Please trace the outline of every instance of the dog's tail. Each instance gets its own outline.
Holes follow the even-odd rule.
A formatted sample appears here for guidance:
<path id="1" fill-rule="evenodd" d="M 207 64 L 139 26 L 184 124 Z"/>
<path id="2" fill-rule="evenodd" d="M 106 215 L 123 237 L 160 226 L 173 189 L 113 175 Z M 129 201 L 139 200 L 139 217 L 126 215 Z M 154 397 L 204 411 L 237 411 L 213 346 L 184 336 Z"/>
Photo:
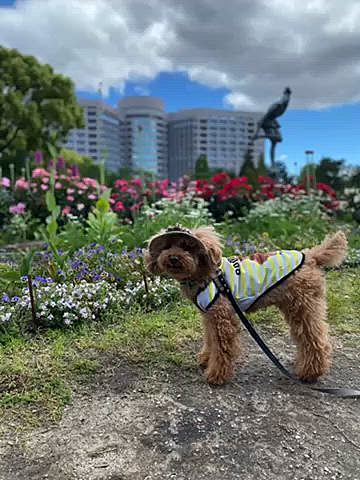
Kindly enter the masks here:
<path id="1" fill-rule="evenodd" d="M 323 267 L 327 266 L 331 267 L 338 266 L 344 261 L 347 251 L 347 240 L 345 234 L 341 231 L 339 231 L 332 236 L 328 236 L 321 244 L 310 249 L 308 253 L 310 257 L 316 261 L 316 263 L 319 267 Z"/>

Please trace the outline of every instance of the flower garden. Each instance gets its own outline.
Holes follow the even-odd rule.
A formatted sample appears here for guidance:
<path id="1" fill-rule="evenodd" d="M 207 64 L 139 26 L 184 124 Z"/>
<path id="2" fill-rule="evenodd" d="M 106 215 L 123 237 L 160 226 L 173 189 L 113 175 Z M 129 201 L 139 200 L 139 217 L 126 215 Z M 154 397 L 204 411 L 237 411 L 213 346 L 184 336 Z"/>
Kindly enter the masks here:
<path id="1" fill-rule="evenodd" d="M 190 228 L 211 223 L 223 235 L 225 254 L 247 255 L 257 250 L 273 250 L 277 248 L 307 248 L 322 240 L 326 234 L 339 228 L 347 232 L 350 246 L 349 255 L 341 271 L 329 272 L 331 301 L 330 308 L 335 329 L 350 333 L 359 332 L 357 302 L 346 305 L 346 323 L 342 322 L 345 305 L 341 306 L 336 286 L 341 274 L 351 298 L 359 291 L 358 272 L 360 245 L 359 225 L 356 221 L 360 197 L 358 189 L 337 193 L 328 184 L 311 181 L 310 185 L 277 183 L 270 177 L 260 176 L 253 185 L 243 176 L 232 178 L 226 173 L 218 173 L 208 180 L 181 179 L 177 182 L 147 178 L 118 179 L 109 185 L 94 178 L 81 176 L 78 167 L 68 167 L 62 158 L 45 166 L 41 155 L 37 153 L 37 162 L 32 169 L 28 166 L 20 177 L 0 177 L 0 276 L 1 288 L 0 311 L 0 410 L 18 405 L 26 409 L 30 405 L 41 405 L 40 411 L 56 418 L 69 397 L 72 369 L 65 366 L 69 358 L 78 369 L 92 372 L 98 366 L 98 357 L 88 359 L 89 351 L 109 351 L 137 358 L 159 359 L 180 363 L 189 357 L 181 352 L 200 337 L 198 316 L 193 306 L 181 299 L 177 285 L 169 279 L 152 278 L 144 269 L 142 252 L 148 238 L 164 227 L 178 223 Z M 33 355 L 46 356 L 41 366 L 31 367 Z M 265 320 L 263 313 L 256 320 Z"/>

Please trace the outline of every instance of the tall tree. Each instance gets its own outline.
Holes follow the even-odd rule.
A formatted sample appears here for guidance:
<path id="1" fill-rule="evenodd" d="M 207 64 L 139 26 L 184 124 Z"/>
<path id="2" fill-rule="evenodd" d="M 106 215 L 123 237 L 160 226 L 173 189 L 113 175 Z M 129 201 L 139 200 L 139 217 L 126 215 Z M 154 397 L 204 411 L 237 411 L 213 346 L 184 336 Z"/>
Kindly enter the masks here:
<path id="1" fill-rule="evenodd" d="M 345 180 L 342 174 L 342 169 L 344 165 L 344 160 L 336 160 L 329 157 L 325 157 L 321 159 L 319 166 L 317 164 L 316 173 L 316 178 L 317 182 L 321 182 L 329 184 L 333 188 L 337 191 L 341 191 L 343 189 Z"/>
<path id="2" fill-rule="evenodd" d="M 210 178 L 211 173 L 208 165 L 207 156 L 205 155 L 200 155 L 196 162 L 195 167 L 195 174 L 194 172 L 195 179 L 206 179 Z"/>
<path id="3" fill-rule="evenodd" d="M 64 141 L 70 129 L 83 127 L 83 114 L 75 96 L 73 82 L 68 78 L 55 73 L 50 65 L 40 63 L 32 56 L 23 55 L 16 50 L 0 47 L 0 148 L 1 164 L 6 166 L 9 162 L 20 161 L 21 155 L 38 149 L 46 151 L 49 143 Z"/>
<path id="4" fill-rule="evenodd" d="M 263 155 L 259 156 L 258 164 L 256 167 L 254 162 L 253 157 L 249 151 L 246 151 L 244 158 L 244 162 L 240 169 L 239 175 L 247 177 L 250 184 L 256 186 L 258 183 L 258 177 L 262 175 L 267 175 L 268 171 L 265 165 Z"/>

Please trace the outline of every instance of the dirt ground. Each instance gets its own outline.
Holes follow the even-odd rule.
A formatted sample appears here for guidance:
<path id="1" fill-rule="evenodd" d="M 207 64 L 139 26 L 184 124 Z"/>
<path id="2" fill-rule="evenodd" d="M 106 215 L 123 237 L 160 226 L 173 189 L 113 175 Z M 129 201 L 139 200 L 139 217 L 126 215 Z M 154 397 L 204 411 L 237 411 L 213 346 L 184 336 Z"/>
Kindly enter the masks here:
<path id="1" fill-rule="evenodd" d="M 85 387 L 79 387 L 59 424 L 53 425 L 24 434 L 8 433 L 0 442 L 0 480 L 133 480 L 172 479 L 181 480 L 290 479 L 294 480 L 341 479 L 360 480 L 360 399 L 340 399 L 316 393 L 292 384 L 281 376 L 249 339 L 247 361 L 238 371 L 234 381 L 224 387 L 213 388 L 204 383 L 199 370 L 184 367 L 157 369 L 129 364 L 119 358 L 109 361 L 106 368 Z M 328 385 L 360 387 L 359 349 L 337 340 L 333 371 L 322 383 Z M 283 353 L 282 358 L 289 361 L 291 349 L 286 339 L 273 337 L 270 344 Z M 358 339 L 352 344 L 358 345 Z"/>

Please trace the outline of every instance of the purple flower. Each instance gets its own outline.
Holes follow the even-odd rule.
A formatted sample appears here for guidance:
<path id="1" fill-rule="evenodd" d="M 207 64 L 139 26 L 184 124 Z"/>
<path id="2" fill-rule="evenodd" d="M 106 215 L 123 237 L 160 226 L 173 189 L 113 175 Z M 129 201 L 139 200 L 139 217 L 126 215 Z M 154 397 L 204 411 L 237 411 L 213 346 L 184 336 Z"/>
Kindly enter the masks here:
<path id="1" fill-rule="evenodd" d="M 8 302 L 10 301 L 10 297 L 7 295 L 3 295 L 2 297 L 2 301 L 4 302 Z"/>
<path id="2" fill-rule="evenodd" d="M 24 203 L 20 202 L 18 204 L 10 206 L 9 208 L 9 212 L 14 215 L 20 215 L 25 213 L 26 206 Z"/>
<path id="3" fill-rule="evenodd" d="M 64 169 L 66 164 L 65 161 L 66 160 L 62 157 L 59 157 L 57 163 L 57 168 L 60 169 Z"/>
<path id="4" fill-rule="evenodd" d="M 17 296 L 13 296 L 11 299 L 12 302 L 17 303 L 15 302 L 19 301 L 20 298 Z"/>
<path id="5" fill-rule="evenodd" d="M 43 155 L 42 151 L 38 150 L 36 151 L 35 151 L 34 155 L 35 163 L 38 165 L 42 164 L 43 160 Z"/>
<path id="6" fill-rule="evenodd" d="M 71 175 L 75 177 L 79 176 L 80 175 L 80 171 L 78 166 L 76 165 L 72 165 L 71 168 Z"/>

